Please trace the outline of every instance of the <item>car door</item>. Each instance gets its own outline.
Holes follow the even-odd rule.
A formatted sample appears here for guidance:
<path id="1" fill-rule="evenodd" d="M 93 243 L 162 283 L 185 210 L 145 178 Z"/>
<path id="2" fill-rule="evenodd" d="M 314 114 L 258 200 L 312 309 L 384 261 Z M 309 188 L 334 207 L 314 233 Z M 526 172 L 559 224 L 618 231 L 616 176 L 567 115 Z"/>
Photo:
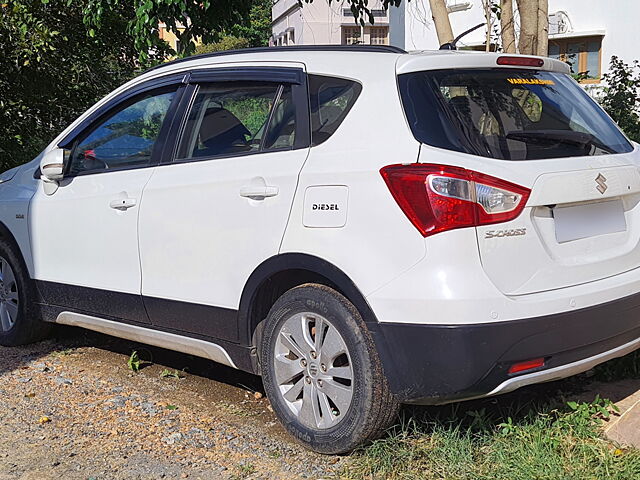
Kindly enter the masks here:
<path id="1" fill-rule="evenodd" d="M 34 273 L 44 304 L 144 323 L 149 322 L 140 296 L 141 274 L 138 247 L 138 224 L 139 204 L 143 188 L 151 176 L 161 150 L 168 120 L 182 90 L 179 83 L 159 87 L 137 88 L 135 94 L 127 92 L 90 117 L 83 127 L 61 142 L 67 150 L 64 177 L 56 191 L 48 196 L 41 187 L 33 198 L 30 208 L 30 226 L 34 260 Z"/>
<path id="2" fill-rule="evenodd" d="M 296 68 L 267 67 L 229 68 L 192 72 L 188 112 L 173 160 L 170 164 L 159 166 L 145 189 L 140 214 L 140 242 L 143 300 L 154 326 L 233 341 L 237 339 L 237 311 L 242 290 L 250 274 L 264 260 L 277 254 L 286 227 L 299 173 L 307 157 L 309 142 L 309 128 L 306 78 L 301 65 Z"/>

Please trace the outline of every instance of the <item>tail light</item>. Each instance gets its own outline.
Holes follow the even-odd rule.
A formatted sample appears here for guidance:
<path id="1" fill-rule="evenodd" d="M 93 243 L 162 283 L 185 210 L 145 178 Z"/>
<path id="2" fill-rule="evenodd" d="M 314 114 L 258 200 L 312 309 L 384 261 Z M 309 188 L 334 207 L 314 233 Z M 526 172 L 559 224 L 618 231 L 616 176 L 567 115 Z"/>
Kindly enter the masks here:
<path id="1" fill-rule="evenodd" d="M 424 237 L 452 229 L 506 222 L 517 218 L 523 210 L 530 193 L 529 189 L 491 176 L 457 167 L 426 164 L 413 164 L 409 165 L 392 165 L 382 168 L 380 172 L 397 203 L 408 218 Z"/>

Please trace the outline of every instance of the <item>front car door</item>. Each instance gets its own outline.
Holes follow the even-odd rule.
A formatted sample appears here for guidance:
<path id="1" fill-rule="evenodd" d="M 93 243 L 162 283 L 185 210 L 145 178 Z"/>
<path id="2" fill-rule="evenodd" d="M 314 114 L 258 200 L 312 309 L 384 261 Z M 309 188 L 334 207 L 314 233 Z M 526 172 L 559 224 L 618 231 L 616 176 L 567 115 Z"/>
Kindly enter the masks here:
<path id="1" fill-rule="evenodd" d="M 83 127 L 61 142 L 68 150 L 64 178 L 56 192 L 48 196 L 41 187 L 33 198 L 30 208 L 30 230 L 34 259 L 34 274 L 43 302 L 48 305 L 148 324 L 148 319 L 140 295 L 141 273 L 138 249 L 138 215 L 142 191 L 158 161 L 170 114 L 184 88 L 171 81 L 159 87 L 155 83 L 147 88 L 137 88 L 135 94 L 125 94 L 95 115 Z"/>
<path id="2" fill-rule="evenodd" d="M 307 157 L 309 142 L 308 106 L 305 75 L 301 64 L 298 68 L 255 67 L 238 69 L 221 68 L 214 70 L 192 72 L 190 105 L 173 160 L 170 164 L 159 166 L 145 189 L 140 216 L 140 247 L 143 279 L 142 290 L 145 305 L 154 326 L 232 341 L 238 340 L 237 311 L 241 294 L 248 277 L 261 262 L 277 253 L 284 233 L 297 184 L 298 175 Z"/>

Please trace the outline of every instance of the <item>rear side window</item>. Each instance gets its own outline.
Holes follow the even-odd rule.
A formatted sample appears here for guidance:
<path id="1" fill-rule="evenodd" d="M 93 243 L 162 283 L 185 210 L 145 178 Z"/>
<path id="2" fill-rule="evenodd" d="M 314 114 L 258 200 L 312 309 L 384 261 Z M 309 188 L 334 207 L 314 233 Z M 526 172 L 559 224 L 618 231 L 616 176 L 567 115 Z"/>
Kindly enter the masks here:
<path id="1" fill-rule="evenodd" d="M 607 115 L 568 75 L 550 72 L 511 69 L 469 70 L 460 69 L 417 72 L 399 75 L 399 86 L 404 108 L 414 136 L 423 143 L 438 147 L 492 158 L 508 160 L 525 160 L 624 153 L 634 148 Z"/>
<path id="2" fill-rule="evenodd" d="M 312 146 L 318 145 L 330 138 L 344 120 L 360 94 L 362 88 L 360 84 L 351 80 L 317 75 L 309 75 L 309 87 L 311 122 L 312 133 L 311 138 Z"/>

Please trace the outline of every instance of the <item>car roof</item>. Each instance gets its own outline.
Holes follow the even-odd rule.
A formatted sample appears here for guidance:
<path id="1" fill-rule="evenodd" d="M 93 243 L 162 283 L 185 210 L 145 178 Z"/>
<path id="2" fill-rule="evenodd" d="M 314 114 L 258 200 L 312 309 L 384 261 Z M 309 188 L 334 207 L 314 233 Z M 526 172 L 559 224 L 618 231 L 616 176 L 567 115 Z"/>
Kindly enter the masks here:
<path id="1" fill-rule="evenodd" d="M 283 47 L 260 47 L 209 53 L 182 58 L 161 64 L 145 72 L 142 77 L 156 76 L 165 74 L 226 64 L 262 62 L 281 62 L 303 64 L 309 73 L 332 74 L 357 79 L 366 79 L 384 72 L 388 72 L 394 75 L 423 70 L 458 68 L 514 68 L 497 66 L 497 58 L 503 56 L 533 57 L 529 55 L 521 55 L 461 50 L 426 50 L 407 52 L 400 48 L 388 45 L 294 45 Z M 570 69 L 566 63 L 546 57 L 534 57 L 543 60 L 543 67 L 516 67 L 523 69 L 542 70 L 569 73 Z"/>

